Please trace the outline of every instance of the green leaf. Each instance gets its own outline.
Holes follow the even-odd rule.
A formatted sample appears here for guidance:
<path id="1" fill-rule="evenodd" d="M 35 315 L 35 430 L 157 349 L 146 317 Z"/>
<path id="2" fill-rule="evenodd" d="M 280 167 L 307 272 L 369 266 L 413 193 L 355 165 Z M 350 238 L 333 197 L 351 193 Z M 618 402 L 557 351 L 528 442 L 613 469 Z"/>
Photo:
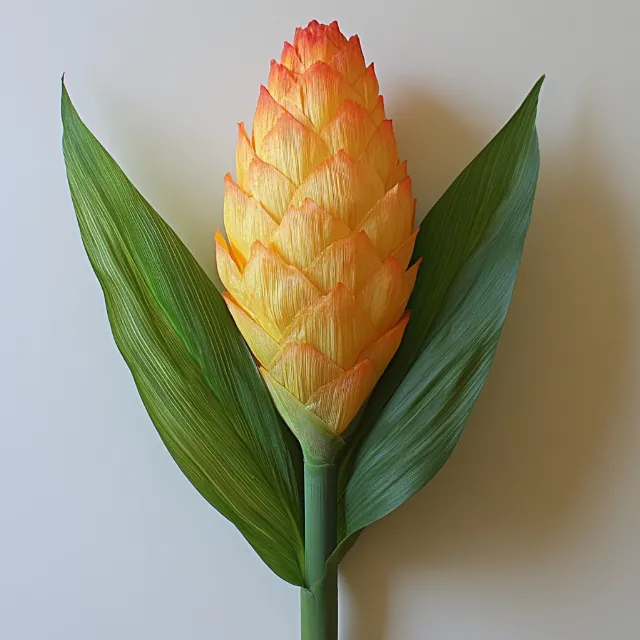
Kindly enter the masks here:
<path id="1" fill-rule="evenodd" d="M 345 539 L 392 511 L 421 489 L 444 464 L 457 442 L 473 405 L 487 377 L 512 294 L 532 209 L 539 166 L 539 154 L 535 120 L 542 77 L 513 117 L 455 181 L 427 215 L 418 235 L 413 259 L 423 258 L 410 306 L 412 316 L 399 351 L 376 388 L 352 440 L 350 451 L 343 463 L 341 483 L 343 488 L 341 534 Z"/>
<path id="2" fill-rule="evenodd" d="M 171 456 L 204 498 L 235 524 L 265 562 L 282 578 L 297 585 L 303 585 L 303 519 L 301 498 L 302 464 L 299 447 L 275 410 L 253 360 L 218 291 L 176 235 L 143 198 L 80 119 L 71 102 L 63 82 L 62 93 L 63 148 L 69 184 L 85 249 L 103 290 L 110 324 L 117 344 L 132 373 L 145 406 Z"/>

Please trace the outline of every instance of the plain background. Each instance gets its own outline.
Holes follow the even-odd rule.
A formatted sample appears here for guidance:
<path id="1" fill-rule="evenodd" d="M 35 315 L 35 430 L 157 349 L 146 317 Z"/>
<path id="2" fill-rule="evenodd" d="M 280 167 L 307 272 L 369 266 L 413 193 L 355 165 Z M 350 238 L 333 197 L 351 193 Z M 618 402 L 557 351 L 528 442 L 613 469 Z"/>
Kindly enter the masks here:
<path id="1" fill-rule="evenodd" d="M 346 34 L 359 33 L 368 60 L 375 60 L 389 115 L 394 118 L 401 156 L 407 157 L 421 211 L 425 213 L 454 177 L 509 117 L 541 73 L 546 72 L 539 122 L 543 166 L 533 221 L 512 306 L 491 376 L 456 453 L 438 477 L 413 500 L 366 532 L 343 564 L 341 599 L 343 640 L 626 640 L 640 637 L 640 439 L 637 421 L 640 415 L 640 250 L 639 6 L 636 0 L 550 0 L 318 1 L 0 0 L 2 250 L 0 254 L 1 328 L 0 553 L 0 637 L 4 640 L 294 640 L 298 633 L 298 592 L 272 575 L 230 524 L 210 508 L 179 473 L 153 430 L 111 337 L 100 291 L 82 249 L 66 185 L 60 148 L 59 83 L 63 70 L 78 111 L 149 200 L 172 224 L 209 273 L 213 274 L 212 236 L 221 219 L 222 175 L 233 167 L 237 120 L 251 121 L 260 82 L 266 82 L 269 63 L 298 24 L 338 19 Z"/>

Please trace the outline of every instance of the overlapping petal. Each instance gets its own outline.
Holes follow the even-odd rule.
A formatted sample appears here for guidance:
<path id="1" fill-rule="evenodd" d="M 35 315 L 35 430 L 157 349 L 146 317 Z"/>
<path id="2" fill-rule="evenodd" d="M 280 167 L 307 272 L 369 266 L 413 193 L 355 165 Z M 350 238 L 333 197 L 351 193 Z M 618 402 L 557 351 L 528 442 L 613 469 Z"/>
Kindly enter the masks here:
<path id="1" fill-rule="evenodd" d="M 331 360 L 319 351 L 308 344 L 295 342 L 287 344 L 278 356 L 270 368 L 270 372 L 275 379 L 292 393 L 302 402 L 306 402 L 314 392 L 327 383 L 343 374 L 344 370 L 339 367 Z"/>
<path id="2" fill-rule="evenodd" d="M 296 91 L 291 92 L 286 97 L 307 116 L 317 130 L 322 129 L 337 113 L 345 100 L 362 103 L 364 98 L 352 87 L 342 75 L 326 63 L 322 61 L 317 61 L 298 78 Z"/>
<path id="3" fill-rule="evenodd" d="M 301 184 L 292 196 L 292 203 L 297 207 L 309 197 L 331 215 L 343 221 L 350 229 L 355 229 L 360 221 L 373 206 L 384 194 L 384 186 L 378 175 L 370 165 L 358 161 L 343 151 L 340 151 L 321 165 Z"/>
<path id="4" fill-rule="evenodd" d="M 252 293 L 252 314 L 262 327 L 275 326 L 281 336 L 298 312 L 305 312 L 308 308 L 319 296 L 319 291 L 300 271 L 284 262 L 280 256 L 259 242 L 255 242 L 252 246 L 251 255 L 242 274 L 243 287 Z"/>
<path id="5" fill-rule="evenodd" d="M 363 230 L 352 234 L 346 238 L 337 241 L 328 246 L 313 262 L 305 271 L 310 280 L 316 284 L 321 291 L 328 293 L 340 283 L 344 285 L 353 293 L 359 292 L 379 268 L 381 263 L 376 250 L 368 236 Z"/>
<path id="6" fill-rule="evenodd" d="M 228 294 L 224 294 L 224 299 L 235 322 L 252 352 L 260 364 L 267 367 L 274 361 L 280 349 L 279 344 L 246 313 Z"/>
<path id="7" fill-rule="evenodd" d="M 246 177 L 246 191 L 259 201 L 263 206 L 278 222 L 288 207 L 292 197 L 296 190 L 296 186 L 281 172 L 274 166 L 256 157 L 251 162 Z"/>
<path id="8" fill-rule="evenodd" d="M 343 431 L 355 416 L 363 403 L 372 390 L 377 380 L 376 372 L 371 361 L 364 360 L 347 371 L 341 376 L 328 383 L 312 394 L 305 405 L 323 420 L 326 424 L 339 433 Z"/>
<path id="9" fill-rule="evenodd" d="M 310 305 L 298 314 L 285 336 L 285 342 L 302 342 L 310 344 L 339 366 L 346 369 L 355 364 L 358 354 L 375 336 L 375 328 L 357 303 L 354 295 L 343 284 L 339 284 L 328 295 L 318 298 Z"/>
<path id="10" fill-rule="evenodd" d="M 366 71 L 365 61 L 358 36 L 354 34 L 343 46 L 329 61 L 330 66 L 340 73 L 352 86 L 356 81 Z"/>
<path id="11" fill-rule="evenodd" d="M 358 77 L 354 83 L 354 88 L 360 97 L 364 106 L 371 112 L 376 106 L 377 100 L 379 93 L 379 86 L 373 63 L 368 66 L 363 74 Z"/>
<path id="12" fill-rule="evenodd" d="M 286 113 L 278 120 L 262 140 L 259 154 L 262 160 L 274 166 L 294 184 L 299 185 L 317 166 L 330 157 L 330 151 L 324 140 L 314 132 L 310 131 L 290 114 Z"/>
<path id="13" fill-rule="evenodd" d="M 364 230 L 376 248 L 381 259 L 385 258 L 402 245 L 407 239 L 413 230 L 415 205 L 411 187 L 411 181 L 408 177 L 388 191 L 369 211 L 366 216 L 359 224 L 359 229 Z"/>
<path id="14" fill-rule="evenodd" d="M 278 227 L 276 223 L 256 199 L 247 195 L 232 179 L 228 173 L 225 178 L 224 215 L 224 224 L 234 257 L 238 263 L 244 265 L 249 258 L 251 247 L 256 240 L 267 246 Z"/>
<path id="15" fill-rule="evenodd" d="M 273 248 L 289 263 L 303 270 L 315 260 L 326 247 L 350 235 L 352 231 L 341 220 L 327 213 L 308 197 L 300 207 L 292 207 L 287 210 L 271 240 Z"/>
<path id="16" fill-rule="evenodd" d="M 366 149 L 378 129 L 370 113 L 361 105 L 350 100 L 346 100 L 335 115 L 319 133 L 333 155 L 343 150 L 352 157 L 358 159 Z"/>
<path id="17" fill-rule="evenodd" d="M 271 61 L 268 86 L 261 88 L 250 138 L 239 124 L 236 160 L 237 184 L 228 175 L 225 179 L 224 217 L 229 246 L 220 233 L 215 234 L 219 276 L 228 293 L 224 296 L 232 316 L 267 378 L 307 415 L 314 415 L 337 433 L 343 431 L 356 414 L 397 349 L 409 318 L 405 312 L 419 264 L 410 265 L 416 233 L 413 228 L 415 204 L 405 162 L 399 162 L 392 124 L 387 119 L 373 64 L 366 66 L 358 36 L 346 39 L 335 22 L 327 26 L 312 20 L 306 28 L 297 30 L 291 44 L 285 43 L 280 61 Z"/>

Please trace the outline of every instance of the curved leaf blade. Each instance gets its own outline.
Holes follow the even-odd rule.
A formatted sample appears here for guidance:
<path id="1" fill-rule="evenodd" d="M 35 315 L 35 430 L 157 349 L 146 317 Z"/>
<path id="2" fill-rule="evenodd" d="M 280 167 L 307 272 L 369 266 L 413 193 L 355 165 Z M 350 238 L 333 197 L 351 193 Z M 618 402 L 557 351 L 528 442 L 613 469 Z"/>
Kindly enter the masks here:
<path id="1" fill-rule="evenodd" d="M 457 443 L 473 405 L 487 377 L 512 294 L 532 209 L 539 168 L 539 153 L 535 122 L 542 77 L 513 117 L 453 183 L 422 222 L 413 259 L 424 258 L 410 303 L 412 316 L 399 351 L 376 388 L 353 440 L 349 456 L 344 460 L 341 534 L 346 538 L 391 512 L 423 487 L 443 465 Z"/>
<path id="2" fill-rule="evenodd" d="M 265 562 L 282 578 L 297 585 L 303 585 L 303 524 L 301 493 L 301 455 L 297 444 L 275 410 L 253 360 L 216 288 L 170 227 L 152 209 L 80 119 L 63 84 L 62 93 L 63 148 L 68 181 L 85 249 L 103 290 L 112 331 L 118 347 L 130 369 L 147 410 L 170 454 L 203 497 L 235 524 Z"/>

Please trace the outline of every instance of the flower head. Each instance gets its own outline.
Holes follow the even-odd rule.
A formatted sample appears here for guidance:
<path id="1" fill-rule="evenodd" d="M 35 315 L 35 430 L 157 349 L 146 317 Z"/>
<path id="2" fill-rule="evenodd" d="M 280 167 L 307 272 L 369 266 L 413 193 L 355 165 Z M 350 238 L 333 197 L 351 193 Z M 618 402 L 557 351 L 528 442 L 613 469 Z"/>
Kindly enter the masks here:
<path id="1" fill-rule="evenodd" d="M 415 204 L 405 162 L 399 162 L 391 120 L 387 120 L 373 65 L 366 66 L 358 37 L 345 38 L 335 21 L 327 26 L 312 20 L 306 28 L 297 29 L 292 44 L 285 43 L 280 62 L 272 61 L 267 88 L 262 85 L 250 137 L 242 123 L 238 130 L 236 178 L 225 176 L 224 221 L 228 244 L 219 231 L 216 235 L 217 265 L 229 309 L 262 370 L 336 432 L 344 430 L 364 402 L 397 349 L 408 320 L 405 308 L 416 278 L 418 263 L 408 269 L 415 239 L 414 224 Z"/>

